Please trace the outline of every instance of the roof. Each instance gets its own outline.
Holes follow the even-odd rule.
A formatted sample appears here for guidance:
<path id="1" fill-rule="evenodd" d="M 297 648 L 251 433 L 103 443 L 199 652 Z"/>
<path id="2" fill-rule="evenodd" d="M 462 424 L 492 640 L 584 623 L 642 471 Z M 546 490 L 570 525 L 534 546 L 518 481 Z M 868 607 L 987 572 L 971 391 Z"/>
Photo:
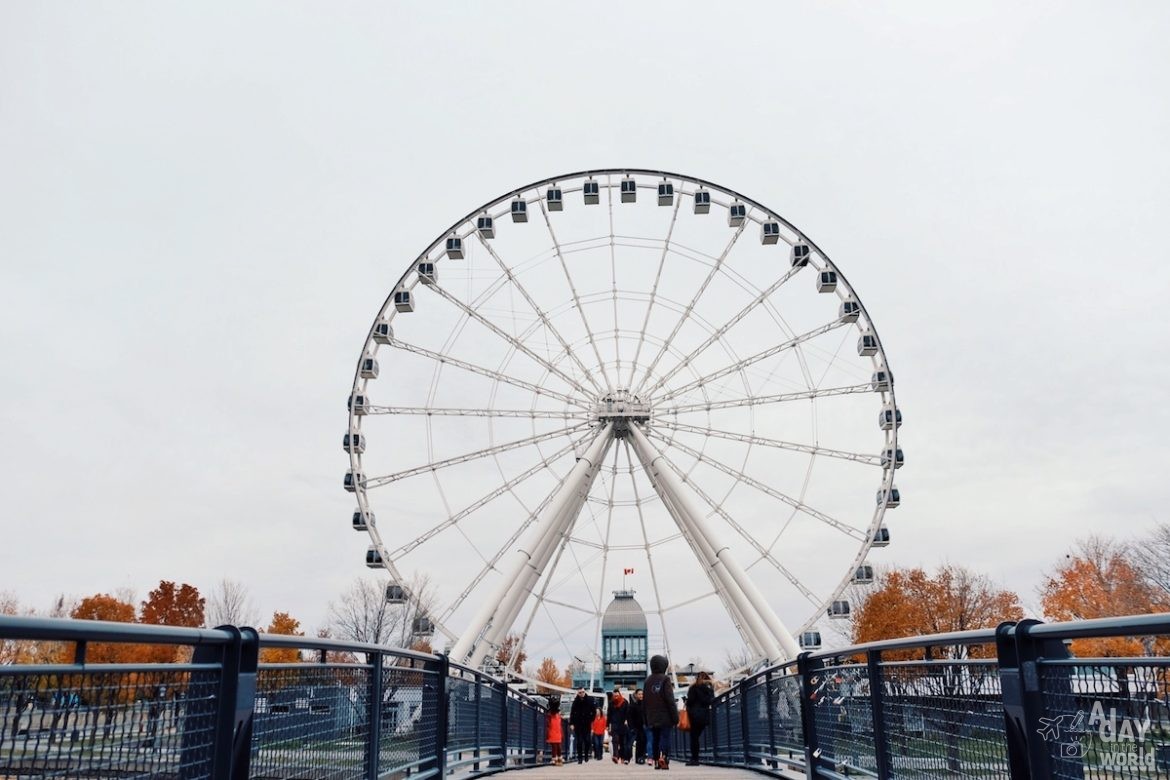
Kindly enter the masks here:
<path id="1" fill-rule="evenodd" d="M 644 610 L 636 600 L 633 591 L 614 591 L 615 598 L 608 606 L 604 614 L 601 627 L 603 635 L 612 635 L 617 634 L 643 636 L 647 636 L 647 623 Z"/>

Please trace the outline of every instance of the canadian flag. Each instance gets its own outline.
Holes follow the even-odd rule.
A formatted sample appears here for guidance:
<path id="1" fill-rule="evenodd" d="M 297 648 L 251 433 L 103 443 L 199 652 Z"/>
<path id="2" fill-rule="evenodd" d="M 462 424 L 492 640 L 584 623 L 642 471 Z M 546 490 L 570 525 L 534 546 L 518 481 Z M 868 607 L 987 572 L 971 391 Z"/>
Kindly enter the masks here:
<path id="1" fill-rule="evenodd" d="M 623 574 L 626 575 L 633 574 L 635 569 L 631 568 L 626 568 L 623 570 Z"/>

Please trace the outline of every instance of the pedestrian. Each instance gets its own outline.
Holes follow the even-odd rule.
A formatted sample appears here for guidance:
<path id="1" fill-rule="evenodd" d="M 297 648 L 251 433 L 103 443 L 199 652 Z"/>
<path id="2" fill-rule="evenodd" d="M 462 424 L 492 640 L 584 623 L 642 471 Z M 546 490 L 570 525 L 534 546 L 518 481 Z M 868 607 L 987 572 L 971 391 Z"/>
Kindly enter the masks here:
<path id="1" fill-rule="evenodd" d="M 622 695 L 620 691 L 615 689 L 607 718 L 609 731 L 611 738 L 611 750 L 614 763 L 628 764 L 630 758 L 628 716 L 629 704 Z"/>
<path id="2" fill-rule="evenodd" d="M 572 727 L 575 744 L 575 755 L 578 765 L 589 760 L 591 753 L 590 747 L 591 743 L 590 731 L 596 708 L 593 699 L 586 694 L 584 687 L 578 689 L 570 710 L 570 723 Z"/>
<path id="3" fill-rule="evenodd" d="M 550 707 L 546 717 L 546 741 L 549 746 L 552 765 L 563 766 L 562 747 L 563 737 L 561 715 L 559 709 Z"/>
<path id="4" fill-rule="evenodd" d="M 709 674 L 705 671 L 701 671 L 698 675 L 694 684 L 690 686 L 686 699 L 686 709 L 690 725 L 689 737 L 690 743 L 690 757 L 687 765 L 695 766 L 699 765 L 699 753 L 700 737 L 710 721 L 711 707 L 715 698 L 714 687 Z"/>
<path id="5" fill-rule="evenodd" d="M 603 756 L 604 743 L 608 725 L 606 715 L 602 708 L 598 707 L 595 712 L 596 713 L 591 727 L 594 758 L 601 760 Z"/>
<path id="6" fill-rule="evenodd" d="M 642 688 L 638 688 L 634 691 L 632 699 L 628 705 L 627 721 L 628 725 L 628 742 L 627 753 L 629 753 L 629 743 L 632 743 L 634 760 L 636 764 L 644 764 L 646 759 L 646 740 L 643 698 Z"/>
<path id="7" fill-rule="evenodd" d="M 647 748 L 648 754 L 656 769 L 669 769 L 669 758 L 671 731 L 677 724 L 679 719 L 678 708 L 671 679 L 666 673 L 669 665 L 668 659 L 662 655 L 655 655 L 650 660 L 651 675 L 644 682 L 644 715 L 647 726 Z"/>

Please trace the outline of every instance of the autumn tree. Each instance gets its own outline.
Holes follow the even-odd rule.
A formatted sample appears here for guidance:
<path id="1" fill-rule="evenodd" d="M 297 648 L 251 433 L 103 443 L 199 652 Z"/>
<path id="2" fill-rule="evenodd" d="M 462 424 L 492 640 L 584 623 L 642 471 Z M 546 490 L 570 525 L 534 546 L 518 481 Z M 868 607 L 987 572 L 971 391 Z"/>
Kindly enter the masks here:
<path id="1" fill-rule="evenodd" d="M 237 626 L 255 626 L 259 621 L 259 617 L 246 586 L 237 580 L 223 578 L 213 587 L 206 600 L 206 625 L 212 627 L 228 625 Z"/>
<path id="2" fill-rule="evenodd" d="M 186 583 L 179 585 L 163 579 L 141 604 L 138 621 L 143 624 L 194 628 L 204 626 L 205 600 L 196 588 Z M 152 663 L 168 663 L 189 661 L 192 654 L 191 647 L 182 645 L 144 645 L 139 652 L 141 661 Z"/>
<path id="3" fill-rule="evenodd" d="M 300 630 L 300 622 L 287 612 L 274 612 L 270 625 L 265 629 L 265 633 L 269 634 L 291 636 L 305 636 Z M 297 648 L 269 647 L 261 649 L 259 659 L 261 663 L 296 663 L 301 659 Z"/>
<path id="4" fill-rule="evenodd" d="M 509 633 L 504 639 L 494 655 L 501 669 L 511 669 L 517 672 L 521 671 L 524 663 L 528 658 L 523 646 L 523 637 L 517 634 Z"/>
<path id="5" fill-rule="evenodd" d="M 535 678 L 539 681 L 564 688 L 571 687 L 572 681 L 568 674 L 560 671 L 554 659 L 545 657 L 536 671 Z M 554 689 L 538 685 L 536 689 L 537 693 L 552 693 Z"/>
<path id="6" fill-rule="evenodd" d="M 99 593 L 82 599 L 70 613 L 70 617 L 81 620 L 95 620 L 112 622 L 131 623 L 136 622 L 136 610 L 134 604 L 111 595 Z M 138 646 L 127 644 L 101 643 L 89 643 L 86 652 L 87 663 L 130 663 L 140 660 Z"/>
<path id="7" fill-rule="evenodd" d="M 1146 577 L 1131 562 L 1134 549 L 1128 544 L 1094 535 L 1081 540 L 1068 555 L 1049 571 L 1040 590 L 1041 601 L 1045 616 L 1054 621 L 1085 620 L 1165 611 L 1170 605 L 1170 597 Z M 1075 655 L 1083 657 L 1107 657 L 1132 656 L 1152 652 L 1152 640 L 1143 642 L 1135 637 L 1106 638 L 1073 640 L 1071 650 Z"/>

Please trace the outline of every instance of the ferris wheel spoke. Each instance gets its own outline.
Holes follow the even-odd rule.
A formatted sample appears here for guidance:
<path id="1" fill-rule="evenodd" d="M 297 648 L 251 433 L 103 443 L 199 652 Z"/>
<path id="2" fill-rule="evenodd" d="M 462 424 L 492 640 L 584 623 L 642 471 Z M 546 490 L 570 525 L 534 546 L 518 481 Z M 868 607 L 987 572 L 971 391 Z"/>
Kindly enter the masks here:
<path id="1" fill-rule="evenodd" d="M 579 294 L 568 268 L 562 249 L 553 227 L 543 200 L 541 200 L 540 205 L 545 224 L 554 246 L 555 253 L 570 288 L 575 308 L 579 315 L 586 332 L 587 338 L 593 350 L 604 381 L 609 389 L 613 389 L 606 370 L 606 362 L 602 358 L 595 337 L 582 308 Z M 612 231 L 610 238 L 612 242 Z"/>
<path id="2" fill-rule="evenodd" d="M 381 487 L 406 478 L 469 462 L 540 442 L 566 435 L 588 424 L 584 422 L 575 425 L 526 438 L 512 441 L 398 472 L 385 476 L 368 478 L 364 483 L 366 489 Z"/>
<path id="3" fill-rule="evenodd" d="M 645 371 L 634 394 L 640 394 L 644 385 L 651 377 L 654 370 L 667 351 L 667 347 L 673 340 L 691 315 L 694 308 L 718 272 L 743 233 L 747 223 L 746 219 L 736 230 L 722 252 L 713 264 L 711 269 L 676 323 L 670 334 L 663 343 L 658 352 Z M 661 381 L 650 389 L 650 393 L 660 385 Z"/>
<path id="4" fill-rule="evenodd" d="M 459 608 L 472 592 L 476 590 L 487 575 L 497 567 L 500 561 L 513 547 L 523 534 L 547 508 L 561 490 L 571 472 L 566 472 L 552 489 L 518 526 L 510 536 L 495 552 L 490 559 L 485 560 L 485 564 L 447 609 L 444 613 L 444 620 L 449 619 Z"/>
<path id="5" fill-rule="evenodd" d="M 727 332 L 793 277 L 800 269 L 800 265 L 791 268 L 771 285 L 760 293 L 724 324 L 717 329 L 696 349 L 689 352 L 687 357 L 661 376 L 658 380 L 646 393 L 651 394 L 681 370 L 696 356 L 704 352 Z"/>
<path id="6" fill-rule="evenodd" d="M 794 348 L 803 343 L 842 327 L 845 323 L 839 319 L 808 331 L 779 344 L 773 346 L 709 374 L 697 378 L 678 388 L 671 390 L 656 400 L 659 403 L 675 398 L 691 390 L 737 372 L 780 353 Z M 679 366 L 681 367 L 686 364 L 686 360 Z"/>
<path id="7" fill-rule="evenodd" d="M 864 542 L 869 539 L 865 531 L 855 528 L 824 513 L 733 468 L 673 438 L 664 436 L 652 430 L 647 430 L 648 435 L 661 441 L 669 447 L 673 447 L 731 477 L 736 480 L 778 500 L 796 510 L 821 522 L 854 539 Z"/>
<path id="8" fill-rule="evenodd" d="M 511 491 L 518 485 L 547 467 L 552 463 L 573 450 L 586 438 L 587 434 L 561 448 L 520 474 L 510 479 L 463 509 L 451 515 L 445 520 L 429 529 L 421 535 L 390 552 L 387 557 L 392 561 L 397 561 L 418 547 L 479 510 L 497 498 Z"/>
<path id="9" fill-rule="evenodd" d="M 479 311 L 470 307 L 436 282 L 425 286 L 439 295 L 461 311 L 470 318 L 475 320 L 499 336 L 543 367 L 550 373 L 557 376 L 579 392 L 588 397 L 592 393 L 574 379 L 559 369 L 519 340 L 482 315 Z"/>
<path id="10" fill-rule="evenodd" d="M 746 434 L 742 434 L 716 429 L 685 424 L 656 418 L 653 424 L 676 431 L 719 438 L 746 443 L 806 453 L 811 455 L 832 457 L 875 466 L 880 465 L 880 456 L 832 449 Z"/>
<path id="11" fill-rule="evenodd" d="M 599 393 L 603 392 L 601 388 L 575 352 L 571 349 L 566 341 L 557 329 L 553 326 L 546 313 L 536 302 L 512 271 L 511 267 L 505 264 L 493 247 L 481 234 L 477 232 L 480 243 L 484 246 L 506 277 L 514 286 L 532 309 L 541 323 L 576 364 L 582 375 L 594 388 Z"/>
<path id="12" fill-rule="evenodd" d="M 369 406 L 366 414 L 375 415 L 406 415 L 492 417 L 511 418 L 584 419 L 589 417 L 588 411 L 562 411 L 488 408 L 490 407 L 473 408 L 432 407 Z"/>
<path id="13" fill-rule="evenodd" d="M 666 260 L 671 247 L 671 242 L 682 198 L 680 197 L 676 199 L 672 218 L 666 236 L 663 242 L 663 247 L 644 316 L 639 332 L 639 338 L 630 369 L 629 379 L 626 385 L 633 387 L 641 352 L 646 340 L 646 333 L 650 318 L 652 313 Z"/>
<path id="14" fill-rule="evenodd" d="M 759 554 L 760 559 L 769 563 L 815 606 L 819 607 L 822 601 L 786 567 L 777 560 L 771 551 L 762 544 L 740 524 L 694 480 L 690 479 L 676 464 L 664 455 L 662 459 L 673 472 L 697 494 L 710 509 L 722 519 L 746 542 Z"/>
<path id="15" fill-rule="evenodd" d="M 620 331 L 618 305 L 618 292 L 616 274 L 617 267 L 614 229 L 612 188 L 607 188 L 609 230 L 610 267 L 611 273 L 611 294 L 613 309 L 614 331 L 615 377 L 620 381 L 622 371 Z"/>
<path id="16" fill-rule="evenodd" d="M 714 410 L 747 406 L 754 406 L 808 399 L 874 392 L 872 384 L 861 384 L 786 393 L 686 404 L 674 407 L 655 410 L 655 420 L 660 419 L 662 415 Z"/>
<path id="17" fill-rule="evenodd" d="M 445 365 L 449 365 L 523 389 L 528 390 L 534 394 L 553 398 L 569 405 L 583 408 L 585 404 L 564 394 L 525 381 L 501 372 L 467 362 L 442 353 L 402 341 L 393 337 L 390 341 L 390 346 L 422 356 Z"/>

